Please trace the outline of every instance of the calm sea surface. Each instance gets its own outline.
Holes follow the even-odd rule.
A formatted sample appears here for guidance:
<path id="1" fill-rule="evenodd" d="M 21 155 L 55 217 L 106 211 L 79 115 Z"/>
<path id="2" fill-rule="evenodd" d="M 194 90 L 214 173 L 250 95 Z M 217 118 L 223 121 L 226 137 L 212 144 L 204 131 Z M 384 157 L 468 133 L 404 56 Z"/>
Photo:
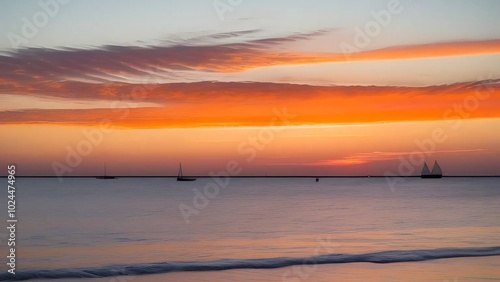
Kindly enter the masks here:
<path id="1" fill-rule="evenodd" d="M 207 178 L 191 182 L 178 182 L 173 178 L 119 178 L 115 180 L 100 180 L 87 178 L 59 179 L 25 178 L 17 181 L 18 230 L 17 271 L 36 277 L 46 270 L 55 278 L 82 273 L 112 276 L 98 279 L 65 278 L 57 281 L 343 281 L 500 281 L 500 256 L 482 256 L 483 251 L 500 254 L 500 178 L 447 178 L 435 180 L 408 178 L 392 190 L 384 178 L 328 178 L 316 183 L 312 178 L 249 178 L 231 179 L 225 188 L 217 188 L 213 179 Z M 249 265 L 271 266 L 276 264 L 286 267 L 269 269 L 248 269 Z M 160 269 L 156 275 L 137 275 L 142 269 Z M 0 233 L 2 255 L 6 253 L 6 232 Z M 370 259 L 383 260 L 394 263 L 380 264 L 365 262 Z M 408 262 L 407 257 L 418 257 L 420 261 Z M 429 256 L 449 258 L 429 261 Z M 331 253 L 342 256 L 324 258 Z M 5 211 L 6 196 L 1 205 Z M 2 274 L 8 268 L 3 263 Z M 325 260 L 321 265 L 318 256 Z M 7 280 L 4 273 L 0 280 Z M 478 257 L 462 257 L 474 254 Z M 121 265 L 129 265 L 126 271 Z M 132 276 L 118 276 L 125 273 Z"/>

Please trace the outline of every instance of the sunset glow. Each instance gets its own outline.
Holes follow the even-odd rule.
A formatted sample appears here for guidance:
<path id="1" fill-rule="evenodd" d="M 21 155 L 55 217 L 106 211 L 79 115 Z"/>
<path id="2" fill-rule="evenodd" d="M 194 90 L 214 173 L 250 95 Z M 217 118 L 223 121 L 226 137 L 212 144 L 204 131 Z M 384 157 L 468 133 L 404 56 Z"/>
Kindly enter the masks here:
<path id="1" fill-rule="evenodd" d="M 500 175 L 500 35 L 499 4 L 494 1 L 459 1 L 452 7 L 420 1 L 402 1 L 391 10 L 384 1 L 372 1 L 366 11 L 353 4 L 323 1 L 301 9 L 303 17 L 298 24 L 280 12 L 292 4 L 286 1 L 243 3 L 222 18 L 208 5 L 204 14 L 170 2 L 155 2 L 150 6 L 137 3 L 120 3 L 122 13 L 115 14 L 105 8 L 94 13 L 95 21 L 87 23 L 82 17 L 94 1 L 65 4 L 54 18 L 32 38 L 24 38 L 22 16 L 40 8 L 36 1 L 24 1 L 25 9 L 9 3 L 12 9 L 1 9 L 1 19 L 9 22 L 0 31 L 4 36 L 0 40 L 0 166 L 16 161 L 21 175 L 95 175 L 101 173 L 104 161 L 114 175 L 175 175 L 178 163 L 182 161 L 190 175 L 204 175 L 223 170 L 229 161 L 236 161 L 243 169 L 240 175 L 381 175 L 387 172 L 398 174 L 398 166 L 415 152 L 426 161 L 439 160 L 446 175 Z M 142 22 L 135 30 L 127 19 L 136 13 L 150 14 L 150 30 L 141 33 Z M 346 18 L 337 14 L 355 7 L 365 14 Z M 104 38 L 99 29 L 91 35 L 97 23 L 112 36 Z M 417 175 L 423 162 L 416 162 L 409 175 Z M 461 20 L 477 10 L 474 24 Z M 73 166 L 68 159 L 74 152 L 79 159 Z M 432 12 L 427 15 L 419 13 L 421 6 Z M 368 30 L 370 25 L 378 25 L 378 32 Z M 176 28 L 164 26 L 175 19 Z M 380 15 L 391 15 L 381 22 Z M 104 24 L 109 16 L 113 23 Z M 156 10 L 165 11 L 162 18 Z"/>

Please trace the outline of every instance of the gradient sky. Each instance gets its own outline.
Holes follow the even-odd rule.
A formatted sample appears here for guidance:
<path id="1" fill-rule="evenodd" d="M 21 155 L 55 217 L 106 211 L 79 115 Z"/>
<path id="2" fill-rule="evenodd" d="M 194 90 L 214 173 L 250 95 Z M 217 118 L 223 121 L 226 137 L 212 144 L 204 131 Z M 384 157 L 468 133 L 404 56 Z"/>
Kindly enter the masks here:
<path id="1" fill-rule="evenodd" d="M 445 175 L 500 175 L 500 2 L 495 0 L 467 1 L 364 0 L 348 1 L 318 0 L 233 1 L 217 0 L 162 1 L 74 0 L 0 1 L 0 167 L 15 162 L 21 175 L 94 175 L 103 173 L 103 162 L 107 163 L 108 173 L 118 175 L 175 175 L 180 160 L 187 174 L 203 175 L 224 170 L 229 162 L 237 162 L 242 169 L 239 175 L 418 175 L 424 162 L 439 161 Z"/>

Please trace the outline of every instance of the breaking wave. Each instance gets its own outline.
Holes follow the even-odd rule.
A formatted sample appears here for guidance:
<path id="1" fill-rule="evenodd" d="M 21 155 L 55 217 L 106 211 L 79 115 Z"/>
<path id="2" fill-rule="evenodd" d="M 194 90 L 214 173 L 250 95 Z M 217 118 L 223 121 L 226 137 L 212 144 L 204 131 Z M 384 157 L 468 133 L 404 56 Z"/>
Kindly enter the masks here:
<path id="1" fill-rule="evenodd" d="M 17 281 L 33 279 L 90 278 L 100 278 L 104 277 L 158 274 L 173 272 L 192 271 L 216 271 L 236 269 L 268 269 L 307 264 L 330 264 L 353 263 L 389 263 L 412 262 L 451 258 L 468 257 L 500 256 L 500 247 L 490 247 L 486 248 L 456 248 L 421 250 L 400 251 L 400 250 L 387 251 L 363 254 L 333 254 L 302 258 L 278 258 L 235 260 L 222 260 L 203 262 L 168 262 L 126 265 L 116 265 L 104 267 L 75 268 L 71 269 L 39 270 L 24 270 L 16 271 L 15 275 L 7 273 L 0 274 L 0 281 Z"/>

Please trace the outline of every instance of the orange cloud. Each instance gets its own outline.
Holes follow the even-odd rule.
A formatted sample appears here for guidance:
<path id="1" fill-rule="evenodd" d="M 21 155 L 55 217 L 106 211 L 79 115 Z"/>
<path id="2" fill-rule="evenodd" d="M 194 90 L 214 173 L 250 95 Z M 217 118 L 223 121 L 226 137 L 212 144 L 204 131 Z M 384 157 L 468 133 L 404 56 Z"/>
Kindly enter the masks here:
<path id="1" fill-rule="evenodd" d="M 103 97 L 116 99 L 115 105 L 107 109 L 53 110 L 24 110 L 0 112 L 0 122 L 6 124 L 33 123 L 78 124 L 95 124 L 104 119 L 112 120 L 116 126 L 139 128 L 229 126 L 266 126 L 275 117 L 274 110 L 285 109 L 295 117 L 290 120 L 291 124 L 298 125 L 412 121 L 472 118 L 500 118 L 500 106 L 499 83 L 495 81 L 482 81 L 482 82 L 426 87 L 327 86 L 317 86 L 265 83 L 220 83 L 208 82 L 171 84 L 161 85 L 144 93 L 144 97 L 131 97 L 140 102 L 153 102 L 161 106 L 153 108 L 127 108 L 127 100 L 120 100 L 121 93 L 132 93 L 133 85 L 121 84 L 87 86 L 94 91 L 85 91 L 90 99 Z M 82 96 L 76 92 L 71 94 L 77 97 Z"/>
<path id="2" fill-rule="evenodd" d="M 396 160 L 400 157 L 405 157 L 413 153 L 419 153 L 423 154 L 423 152 L 416 151 L 414 152 L 379 152 L 363 153 L 351 155 L 338 159 L 325 160 L 308 164 L 315 166 L 337 166 L 356 165 L 360 165 L 378 161 L 383 161 Z M 467 153 L 475 153 L 487 150 L 483 149 L 471 149 L 467 150 L 463 149 L 457 150 L 439 150 L 433 151 L 433 154 L 454 154 L 452 155 Z"/>
<path id="3" fill-rule="evenodd" d="M 215 71 L 224 72 L 239 72 L 261 67 L 285 65 L 313 64 L 320 63 L 331 63 L 351 61 L 364 61 L 387 60 L 410 59 L 443 57 L 464 56 L 477 55 L 500 54 L 500 40 L 492 40 L 488 41 L 464 42 L 438 43 L 417 45 L 399 46 L 362 52 L 341 54 L 314 54 L 292 53 L 276 53 L 272 51 L 263 51 L 258 54 L 253 54 L 251 57 L 246 54 L 240 54 L 231 60 L 210 69 Z"/>
<path id="4" fill-rule="evenodd" d="M 490 40 L 488 41 L 458 42 L 438 43 L 417 45 L 399 46 L 364 52 L 355 53 L 347 55 L 350 60 L 362 61 L 365 60 L 383 60 L 406 59 L 424 58 L 445 57 L 459 56 L 476 55 L 500 54 L 500 40 Z"/>
<path id="5" fill-rule="evenodd" d="M 314 163 L 314 165 L 321 166 L 343 166 L 356 165 L 365 164 L 369 162 L 366 160 L 354 158 L 344 158 L 346 159 L 330 160 L 323 161 L 316 163 Z"/>

